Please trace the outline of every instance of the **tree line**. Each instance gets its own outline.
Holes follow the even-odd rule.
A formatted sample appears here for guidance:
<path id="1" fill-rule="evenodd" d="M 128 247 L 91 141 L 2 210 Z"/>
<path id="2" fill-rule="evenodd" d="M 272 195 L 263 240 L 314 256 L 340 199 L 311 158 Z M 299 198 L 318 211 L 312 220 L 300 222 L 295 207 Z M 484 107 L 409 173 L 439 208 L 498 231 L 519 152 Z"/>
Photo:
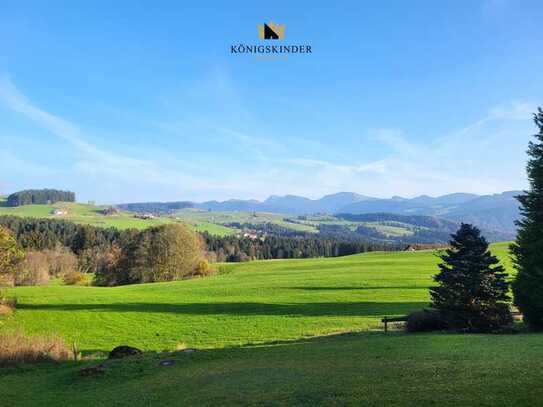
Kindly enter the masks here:
<path id="1" fill-rule="evenodd" d="M 347 237 L 328 235 L 311 235 L 307 234 L 289 237 L 269 235 L 256 239 L 233 236 L 220 237 L 204 232 L 201 236 L 203 243 L 203 250 L 209 254 L 213 259 L 221 262 L 233 262 L 260 259 L 280 259 L 322 257 L 333 257 L 379 250 L 397 250 L 402 247 L 383 243 L 378 243 L 355 237 Z M 89 250 L 102 250 L 114 245 L 121 247 L 127 246 L 144 232 L 133 229 L 120 230 L 115 228 L 102 228 L 89 225 L 83 225 L 64 220 L 23 218 L 14 216 L 0 216 L 0 225 L 5 227 L 12 231 L 18 243 L 25 249 L 42 250 L 53 249 L 59 244 L 68 248 L 79 257 Z"/>
<path id="2" fill-rule="evenodd" d="M 183 224 L 169 224 L 143 230 L 106 228 L 77 224 L 65 220 L 24 218 L 13 216 L 0 216 L 0 226 L 25 253 L 13 275 L 17 284 L 45 284 L 51 276 L 56 277 L 61 276 L 67 282 L 83 282 L 92 274 L 97 285 L 117 285 L 157 281 L 166 281 L 198 275 L 206 275 L 214 271 L 208 262 L 237 262 L 261 259 L 284 259 L 340 256 L 376 250 L 394 250 L 398 247 L 370 242 L 365 240 L 318 236 L 305 237 L 283 237 L 270 235 L 255 239 L 233 236 L 219 237 L 205 233 L 201 234 L 188 230 Z"/>
<path id="3" fill-rule="evenodd" d="M 373 251 L 399 250 L 401 247 L 388 244 L 372 242 L 368 240 L 354 237 L 354 238 L 344 236 L 308 235 L 291 237 L 268 235 L 259 239 L 243 238 L 232 236 L 221 237 L 203 233 L 206 250 L 214 255 L 213 260 L 221 262 L 235 262 L 253 260 L 280 259 L 289 259 L 319 257 L 335 257 Z"/>
<path id="4" fill-rule="evenodd" d="M 13 207 L 34 204 L 50 204 L 61 201 L 66 202 L 75 202 L 75 193 L 70 191 L 66 191 L 51 189 L 32 189 L 30 190 L 25 190 L 13 193 L 7 197 L 7 206 Z"/>
<path id="5" fill-rule="evenodd" d="M 163 225 L 141 231 L 133 230 L 111 235 L 110 230 L 88 227 L 73 227 L 67 222 L 62 225 L 68 227 L 63 230 L 59 228 L 46 229 L 47 223 L 33 223 L 37 228 L 27 228 L 19 223 L 11 223 L 11 226 L 19 226 L 15 232 L 0 224 L 0 281 L 18 285 L 34 285 L 47 284 L 50 277 L 61 277 L 66 284 L 88 283 L 92 274 L 96 285 L 109 286 L 135 283 L 178 280 L 183 278 L 209 274 L 211 269 L 204 257 L 201 238 L 182 224 L 173 224 Z M 72 246 L 62 246 L 61 241 L 53 238 L 54 232 L 66 232 L 62 238 Z"/>

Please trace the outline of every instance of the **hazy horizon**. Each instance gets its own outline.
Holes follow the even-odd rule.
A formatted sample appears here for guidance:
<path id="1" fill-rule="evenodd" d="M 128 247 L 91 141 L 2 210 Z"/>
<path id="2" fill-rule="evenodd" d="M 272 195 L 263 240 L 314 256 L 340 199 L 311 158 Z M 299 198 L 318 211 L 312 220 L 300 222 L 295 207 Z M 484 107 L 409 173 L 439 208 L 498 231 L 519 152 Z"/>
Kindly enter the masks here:
<path id="1" fill-rule="evenodd" d="M 196 203 L 211 202 L 215 201 L 220 202 L 231 201 L 251 201 L 264 202 L 269 199 L 275 197 L 283 198 L 291 196 L 301 198 L 306 198 L 312 200 L 319 200 L 328 196 L 331 196 L 339 194 L 356 194 L 367 198 L 380 199 L 384 200 L 397 198 L 406 199 L 411 199 L 424 197 L 435 198 L 439 198 L 450 195 L 463 194 L 468 194 L 482 196 L 499 195 L 514 192 L 519 192 L 523 190 L 517 189 L 515 190 L 511 190 L 485 194 L 469 193 L 460 191 L 437 195 L 422 194 L 413 196 L 401 196 L 397 195 L 387 196 L 374 196 L 370 194 L 360 193 L 352 191 L 338 191 L 336 192 L 314 197 L 294 194 L 276 195 L 269 195 L 262 199 L 252 198 L 245 198 L 231 197 L 224 199 L 210 199 L 193 201 L 182 198 L 164 201 L 160 201 L 151 199 L 149 200 L 129 201 L 125 200 L 116 202 L 97 201 L 92 199 L 88 200 L 79 199 L 76 191 L 71 191 L 76 193 L 76 202 L 84 203 L 88 201 L 92 201 L 100 205 L 146 202 L 191 202 Z M 15 191 L 4 192 L 0 191 L 0 196 L 8 196 L 10 193 L 19 192 L 19 190 Z M 40 190 L 44 188 L 36 188 Z M 59 188 L 51 188 L 55 190 Z"/>

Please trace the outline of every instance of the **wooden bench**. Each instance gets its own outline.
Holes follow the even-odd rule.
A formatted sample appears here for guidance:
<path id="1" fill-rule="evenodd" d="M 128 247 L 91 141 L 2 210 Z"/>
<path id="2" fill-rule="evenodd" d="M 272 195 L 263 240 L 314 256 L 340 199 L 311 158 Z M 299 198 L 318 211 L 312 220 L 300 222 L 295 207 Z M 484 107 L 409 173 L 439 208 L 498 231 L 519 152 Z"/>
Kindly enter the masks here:
<path id="1" fill-rule="evenodd" d="M 406 314 L 405 316 L 393 317 L 388 317 L 386 316 L 381 320 L 384 324 L 384 332 L 387 333 L 388 331 L 388 323 L 391 322 L 403 322 L 407 321 L 408 317 Z"/>

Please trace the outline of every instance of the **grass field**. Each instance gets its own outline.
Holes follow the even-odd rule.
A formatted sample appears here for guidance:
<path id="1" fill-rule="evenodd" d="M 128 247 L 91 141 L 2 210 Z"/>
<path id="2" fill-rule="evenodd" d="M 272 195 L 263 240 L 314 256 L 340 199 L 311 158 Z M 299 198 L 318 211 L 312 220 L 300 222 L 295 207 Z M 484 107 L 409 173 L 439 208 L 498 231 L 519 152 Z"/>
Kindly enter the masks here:
<path id="1" fill-rule="evenodd" d="M 542 373 L 543 335 L 512 335 L 388 334 L 360 334 L 324 338 L 258 347 L 214 349 L 188 354 L 150 354 L 130 360 L 106 362 L 107 372 L 102 378 L 85 378 L 78 375 L 81 364 L 47 365 L 35 368 L 0 369 L 0 399 L 5 406 L 314 406 L 528 406 L 539 406 L 543 398 Z M 175 360 L 175 365 L 168 367 L 158 366 L 162 359 Z"/>
<path id="2" fill-rule="evenodd" d="M 121 211 L 117 214 L 105 216 L 101 211 L 106 208 L 90 204 L 59 202 L 51 205 L 25 205 L 17 207 L 8 207 L 0 205 L 0 215 L 10 215 L 22 217 L 58 219 L 66 220 L 81 224 L 87 224 L 103 228 L 114 227 L 120 229 L 126 229 L 131 228 L 142 229 L 167 223 L 175 222 L 175 220 L 167 217 L 160 217 L 152 219 L 143 219 L 135 218 L 133 213 L 125 212 Z M 200 231 L 206 231 L 213 234 L 222 236 L 233 233 L 233 230 L 220 225 L 213 224 L 201 221 L 203 222 L 186 222 L 194 229 Z M 67 211 L 67 214 L 59 215 L 52 214 L 55 209 L 62 209 Z"/>
<path id="3" fill-rule="evenodd" d="M 383 315 L 400 315 L 426 306 L 429 299 L 428 290 L 438 260 L 433 251 L 379 253 L 378 252 L 335 258 L 320 259 L 260 261 L 223 265 L 221 274 L 206 278 L 167 283 L 144 284 L 112 288 L 67 286 L 21 287 L 12 290 L 19 300 L 16 317 L 3 322 L 3 329 L 23 329 L 29 333 L 45 333 L 53 331 L 60 334 L 69 342 L 76 341 L 83 351 L 107 351 L 116 345 L 126 343 L 148 350 L 174 349 L 180 341 L 194 347 L 207 348 L 263 343 L 278 340 L 291 340 L 346 331 L 361 331 L 378 328 Z M 493 245 L 493 250 L 510 266 L 507 256 L 507 244 Z"/>
<path id="4" fill-rule="evenodd" d="M 538 334 L 496 335 L 425 334 L 382 333 L 380 320 L 383 315 L 401 315 L 428 305 L 428 289 L 438 261 L 433 252 L 370 253 L 339 258 L 256 262 L 225 265 L 222 273 L 213 277 L 177 282 L 109 288 L 53 286 L 47 287 L 22 287 L 11 290 L 20 299 L 16 314 L 3 322 L 2 330 L 22 329 L 29 333 L 57 332 L 69 342 L 76 341 L 83 352 L 108 351 L 116 345 L 127 344 L 145 349 L 146 355 L 130 360 L 106 362 L 108 372 L 101 378 L 81 378 L 76 374 L 81 364 L 70 363 L 0 370 L 0 398 L 10 406 L 29 405 L 260 405 L 536 405 L 542 398 L 543 336 Z M 506 242 L 491 247 L 511 271 Z M 179 343 L 201 350 L 193 354 L 171 353 Z M 159 360 L 172 357 L 176 364 L 171 367 L 159 367 Z"/>
<path id="5" fill-rule="evenodd" d="M 318 233 L 320 225 L 347 227 L 352 233 L 360 226 L 365 226 L 370 227 L 390 238 L 412 236 L 416 231 L 425 230 L 429 230 L 428 228 L 401 222 L 393 221 L 386 221 L 362 222 L 348 221 L 336 217 L 332 215 L 307 215 L 301 216 L 283 215 L 274 213 L 260 212 L 235 212 L 207 211 L 202 209 L 186 208 L 175 212 L 175 218 L 191 223 L 201 223 L 206 222 L 210 224 L 221 225 L 227 225 L 232 223 L 249 224 L 257 225 L 270 223 L 296 232 Z"/>
<path id="6" fill-rule="evenodd" d="M 218 225 L 222 225 L 232 223 L 241 223 L 260 224 L 271 223 L 294 231 L 315 233 L 318 231 L 315 224 L 307 224 L 288 222 L 289 217 L 285 215 L 263 212 L 234 212 L 209 211 L 197 209 L 187 208 L 175 212 L 175 217 L 188 222 L 205 222 Z"/>

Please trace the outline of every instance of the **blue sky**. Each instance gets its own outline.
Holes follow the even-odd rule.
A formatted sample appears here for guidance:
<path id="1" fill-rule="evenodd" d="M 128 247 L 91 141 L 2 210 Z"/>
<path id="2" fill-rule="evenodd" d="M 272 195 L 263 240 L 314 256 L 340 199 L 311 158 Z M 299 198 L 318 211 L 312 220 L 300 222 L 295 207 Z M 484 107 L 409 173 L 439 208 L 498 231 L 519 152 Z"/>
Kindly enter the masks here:
<path id="1" fill-rule="evenodd" d="M 378 197 L 436 195 L 452 192 L 494 193 L 525 187 L 525 149 L 534 129 L 530 115 L 543 101 L 543 54 L 541 50 L 543 7 L 541 1 L 408 1 L 301 2 L 199 2 L 191 6 L 176 2 L 111 2 L 3 1 L 0 5 L 0 194 L 27 188 L 53 187 L 74 190 L 80 199 L 108 203 L 133 201 L 250 198 L 262 199 L 272 194 L 296 194 L 315 198 L 332 192 L 351 191 Z M 311 44 L 312 55 L 291 55 L 285 60 L 261 60 L 252 55 L 231 55 L 231 44 L 259 44 L 256 25 L 270 21 L 287 25 L 284 44 Z"/>

